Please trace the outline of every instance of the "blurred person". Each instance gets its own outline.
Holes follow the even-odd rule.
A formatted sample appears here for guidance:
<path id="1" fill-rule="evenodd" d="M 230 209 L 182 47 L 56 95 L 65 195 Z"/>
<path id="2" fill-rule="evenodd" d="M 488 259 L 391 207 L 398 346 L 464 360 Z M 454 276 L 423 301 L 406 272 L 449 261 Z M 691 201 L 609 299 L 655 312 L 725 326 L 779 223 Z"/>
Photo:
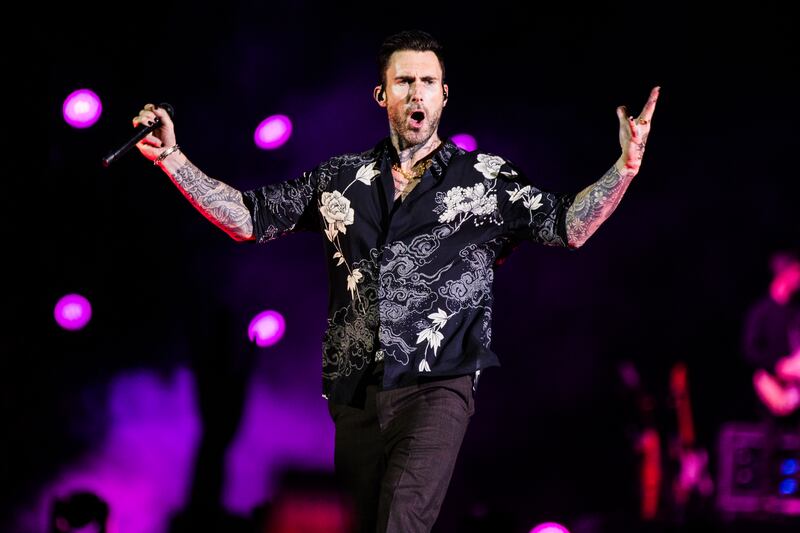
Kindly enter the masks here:
<path id="1" fill-rule="evenodd" d="M 772 277 L 768 292 L 749 309 L 746 317 L 743 338 L 743 352 L 746 361 L 753 370 L 753 385 L 756 395 L 772 416 L 785 417 L 795 412 L 800 405 L 800 375 L 798 371 L 800 342 L 800 258 L 794 251 L 780 250 L 771 255 L 770 262 Z"/>
<path id="2" fill-rule="evenodd" d="M 109 513 L 109 507 L 107 503 L 94 493 L 88 492 L 75 492 L 66 497 L 57 499 L 53 502 L 50 520 L 49 533 L 106 533 Z"/>
<path id="3" fill-rule="evenodd" d="M 767 293 L 753 304 L 746 314 L 742 340 L 742 350 L 746 361 L 752 370 L 752 384 L 755 396 L 759 401 L 758 417 L 764 443 L 763 458 L 757 466 L 757 488 L 762 507 L 769 508 L 777 495 L 777 465 L 785 436 L 789 435 L 800 436 L 800 309 L 800 257 L 792 250 L 780 250 L 773 253 L 770 258 L 771 279 Z"/>

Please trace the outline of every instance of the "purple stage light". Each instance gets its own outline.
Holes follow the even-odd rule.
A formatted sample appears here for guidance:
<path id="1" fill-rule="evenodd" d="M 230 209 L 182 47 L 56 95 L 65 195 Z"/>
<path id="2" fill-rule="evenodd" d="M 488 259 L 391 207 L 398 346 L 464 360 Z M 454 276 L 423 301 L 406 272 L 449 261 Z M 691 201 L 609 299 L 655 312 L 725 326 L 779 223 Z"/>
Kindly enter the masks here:
<path id="1" fill-rule="evenodd" d="M 222 488 L 224 506 L 232 515 L 251 516 L 256 507 L 266 501 L 272 501 L 279 494 L 281 473 L 293 469 L 333 473 L 333 448 L 335 429 L 324 401 L 319 402 L 318 387 L 308 387 L 300 380 L 293 383 L 284 390 L 262 383 L 260 379 L 253 379 L 248 386 L 238 432 L 226 451 L 225 481 Z M 297 353 L 301 358 L 310 355 Z"/>
<path id="2" fill-rule="evenodd" d="M 92 91 L 88 89 L 81 89 L 73 92 L 65 99 L 62 110 L 65 121 L 71 126 L 75 128 L 87 128 L 93 125 L 99 118 L 102 112 L 102 105 L 99 97 Z"/>
<path id="3" fill-rule="evenodd" d="M 260 347 L 266 347 L 276 344 L 282 337 L 285 330 L 285 321 L 282 315 L 276 311 L 268 310 L 260 313 L 253 318 L 250 323 L 248 329 L 248 336 L 250 340 L 255 342 Z"/>
<path id="4" fill-rule="evenodd" d="M 262 149 L 268 150 L 275 149 L 283 145 L 289 138 L 292 132 L 292 124 L 289 118 L 284 115 L 273 115 L 263 120 L 256 129 L 254 139 L 257 146 Z"/>
<path id="5" fill-rule="evenodd" d="M 569 533 L 569 530 L 564 526 L 554 522 L 546 522 L 548 523 L 543 523 L 536 526 L 529 533 Z"/>
<path id="6" fill-rule="evenodd" d="M 467 151 L 473 151 L 477 149 L 477 142 L 475 138 L 471 135 L 464 133 L 456 134 L 451 137 L 452 142 L 461 148 Z"/>
<path id="7" fill-rule="evenodd" d="M 92 310 L 89 301 L 84 297 L 78 294 L 69 294 L 62 297 L 57 303 L 54 310 L 54 316 L 56 321 L 63 329 L 70 330 L 78 330 L 84 328 L 91 318 Z"/>

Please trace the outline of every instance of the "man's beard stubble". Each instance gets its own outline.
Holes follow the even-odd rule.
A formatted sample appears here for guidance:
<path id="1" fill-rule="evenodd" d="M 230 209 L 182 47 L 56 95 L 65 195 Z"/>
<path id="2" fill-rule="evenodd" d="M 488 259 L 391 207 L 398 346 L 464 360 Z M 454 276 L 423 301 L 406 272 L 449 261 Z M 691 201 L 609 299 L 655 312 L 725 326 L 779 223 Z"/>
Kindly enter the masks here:
<path id="1" fill-rule="evenodd" d="M 413 130 L 409 127 L 407 122 L 410 114 L 406 111 L 402 112 L 399 116 L 390 111 L 389 116 L 389 120 L 392 131 L 397 137 L 400 151 L 411 147 L 425 144 L 434 134 L 437 130 L 441 115 L 441 109 L 437 115 L 428 114 L 426 109 L 424 125 L 420 130 Z"/>

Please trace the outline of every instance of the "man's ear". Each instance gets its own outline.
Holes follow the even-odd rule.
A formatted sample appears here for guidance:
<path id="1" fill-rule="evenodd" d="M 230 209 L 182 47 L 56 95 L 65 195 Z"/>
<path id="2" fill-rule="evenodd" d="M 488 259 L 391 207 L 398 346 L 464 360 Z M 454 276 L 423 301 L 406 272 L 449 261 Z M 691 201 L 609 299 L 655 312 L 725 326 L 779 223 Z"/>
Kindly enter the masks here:
<path id="1" fill-rule="evenodd" d="M 386 101 L 386 94 L 383 85 L 380 85 L 375 87 L 373 94 L 374 98 L 378 104 L 380 106 L 385 108 L 387 106 Z"/>
<path id="2" fill-rule="evenodd" d="M 449 96 L 449 88 L 447 84 L 443 84 L 443 107 L 447 105 L 447 103 Z"/>

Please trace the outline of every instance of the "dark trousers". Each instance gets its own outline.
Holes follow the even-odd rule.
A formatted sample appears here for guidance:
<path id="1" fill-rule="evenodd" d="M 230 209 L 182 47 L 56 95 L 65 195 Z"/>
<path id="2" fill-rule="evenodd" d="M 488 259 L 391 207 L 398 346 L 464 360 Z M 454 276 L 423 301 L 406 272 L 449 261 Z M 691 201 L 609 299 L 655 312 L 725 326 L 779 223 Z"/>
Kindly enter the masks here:
<path id="1" fill-rule="evenodd" d="M 470 418 L 474 411 L 473 381 L 470 375 L 446 379 L 439 379 L 397 389 L 383 391 L 377 382 L 366 385 L 364 408 L 329 403 L 329 409 L 335 425 L 335 466 L 337 477 L 355 501 L 359 533 L 418 533 L 429 532 L 436 520 L 454 469 L 457 456 Z"/>

